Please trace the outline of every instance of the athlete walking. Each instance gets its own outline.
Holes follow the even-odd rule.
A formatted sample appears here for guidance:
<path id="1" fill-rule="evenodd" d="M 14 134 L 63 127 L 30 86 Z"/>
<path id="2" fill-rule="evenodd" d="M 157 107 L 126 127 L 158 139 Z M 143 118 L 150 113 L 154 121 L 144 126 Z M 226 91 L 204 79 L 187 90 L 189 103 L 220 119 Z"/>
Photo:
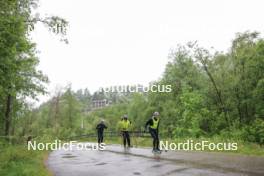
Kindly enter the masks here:
<path id="1" fill-rule="evenodd" d="M 145 130 L 146 132 L 148 128 L 150 134 L 153 139 L 153 152 L 161 152 L 161 150 L 159 148 L 159 129 L 160 119 L 159 112 L 154 112 L 152 117 L 146 122 L 145 126 Z"/>
<path id="2" fill-rule="evenodd" d="M 126 115 L 125 114 L 120 122 L 120 130 L 123 137 L 123 144 L 125 149 L 127 145 L 128 148 L 132 147 L 131 146 L 129 131 L 131 127 L 131 122 L 128 120 L 128 116 Z"/>

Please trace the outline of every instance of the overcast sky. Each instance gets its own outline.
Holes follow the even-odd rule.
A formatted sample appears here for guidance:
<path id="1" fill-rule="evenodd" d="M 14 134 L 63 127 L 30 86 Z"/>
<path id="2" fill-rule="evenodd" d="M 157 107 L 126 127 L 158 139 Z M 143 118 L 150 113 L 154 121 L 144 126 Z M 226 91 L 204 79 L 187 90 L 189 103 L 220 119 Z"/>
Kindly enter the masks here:
<path id="1" fill-rule="evenodd" d="M 247 30 L 263 32 L 264 26 L 263 20 L 264 14 L 264 1 L 260 0 L 129 0 L 40 0 L 40 6 L 38 10 L 41 14 L 57 15 L 62 17 L 69 21 L 68 39 L 70 43 L 67 45 L 59 41 L 58 37 L 54 37 L 42 25 L 37 25 L 36 30 L 32 34 L 33 39 L 37 44 L 37 49 L 41 52 L 39 53 L 40 63 L 39 67 L 49 78 L 51 83 L 47 86 L 50 91 L 54 90 L 56 85 L 66 85 L 71 82 L 74 90 L 87 87 L 93 92 L 99 88 L 113 85 L 136 84 L 146 84 L 161 77 L 168 59 L 167 58 L 170 49 L 174 48 L 179 44 L 184 44 L 189 41 L 198 41 L 200 45 L 208 48 L 212 46 L 217 50 L 226 51 L 230 45 L 231 41 L 237 32 L 243 32 Z M 46 98 L 40 97 L 42 101 Z"/>

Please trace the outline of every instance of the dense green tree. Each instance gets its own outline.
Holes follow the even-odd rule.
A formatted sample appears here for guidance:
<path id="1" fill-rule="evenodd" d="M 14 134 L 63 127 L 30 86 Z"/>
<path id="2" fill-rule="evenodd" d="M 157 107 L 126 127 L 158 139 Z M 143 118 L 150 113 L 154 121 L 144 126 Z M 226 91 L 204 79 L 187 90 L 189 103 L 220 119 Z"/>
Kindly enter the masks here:
<path id="1" fill-rule="evenodd" d="M 30 39 L 29 36 L 30 31 L 33 30 L 34 26 L 37 22 L 41 22 L 47 25 L 52 32 L 64 35 L 65 30 L 54 30 L 58 25 L 63 29 L 67 26 L 67 22 L 59 17 L 53 17 L 41 18 L 32 14 L 32 9 L 37 7 L 36 1 L 32 0 L 11 0 L 9 1 L 0 1 L 0 78 L 0 82 L 1 112 L 0 110 L 1 122 L 5 125 L 1 131 L 5 136 L 9 135 L 14 128 L 12 130 L 12 121 L 20 109 L 20 107 L 15 105 L 26 103 L 25 99 L 28 97 L 35 98 L 38 93 L 45 93 L 45 89 L 43 83 L 47 82 L 47 77 L 40 71 L 36 69 L 39 61 L 36 56 L 35 45 Z"/>

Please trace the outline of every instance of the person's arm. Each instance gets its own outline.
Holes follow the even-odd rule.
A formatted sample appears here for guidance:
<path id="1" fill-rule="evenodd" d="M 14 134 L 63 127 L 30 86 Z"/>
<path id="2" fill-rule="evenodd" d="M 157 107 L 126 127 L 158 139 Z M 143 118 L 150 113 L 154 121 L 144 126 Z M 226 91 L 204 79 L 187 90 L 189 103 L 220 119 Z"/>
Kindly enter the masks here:
<path id="1" fill-rule="evenodd" d="M 96 129 L 99 129 L 99 123 L 96 127 Z"/>
<path id="2" fill-rule="evenodd" d="M 151 126 L 152 119 L 150 119 L 146 122 L 145 126 L 145 130 L 147 130 L 147 128 L 150 124 Z"/>
<path id="3" fill-rule="evenodd" d="M 107 129 L 107 127 L 104 123 L 104 128 Z"/>

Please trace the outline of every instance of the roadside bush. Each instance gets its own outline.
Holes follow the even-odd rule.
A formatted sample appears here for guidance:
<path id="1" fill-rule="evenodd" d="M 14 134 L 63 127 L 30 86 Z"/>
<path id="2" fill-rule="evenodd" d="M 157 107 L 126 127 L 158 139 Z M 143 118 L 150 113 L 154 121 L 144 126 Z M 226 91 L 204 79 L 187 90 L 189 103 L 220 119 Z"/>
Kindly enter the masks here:
<path id="1" fill-rule="evenodd" d="M 251 142 L 255 142 L 262 145 L 264 144 L 264 121 L 261 119 L 257 118 L 250 126 L 246 126 L 244 129 L 244 137 L 247 141 Z"/>
<path id="2" fill-rule="evenodd" d="M 201 130 L 197 128 L 195 129 L 190 129 L 177 127 L 173 132 L 173 137 L 176 138 L 191 137 L 198 138 L 206 134 Z"/>

